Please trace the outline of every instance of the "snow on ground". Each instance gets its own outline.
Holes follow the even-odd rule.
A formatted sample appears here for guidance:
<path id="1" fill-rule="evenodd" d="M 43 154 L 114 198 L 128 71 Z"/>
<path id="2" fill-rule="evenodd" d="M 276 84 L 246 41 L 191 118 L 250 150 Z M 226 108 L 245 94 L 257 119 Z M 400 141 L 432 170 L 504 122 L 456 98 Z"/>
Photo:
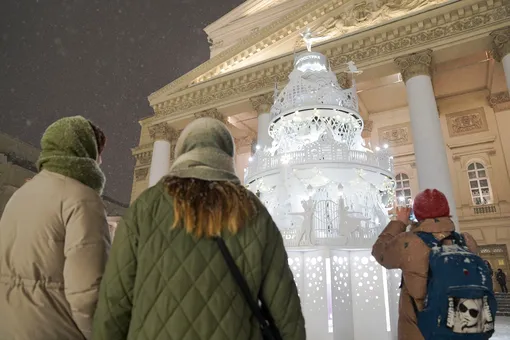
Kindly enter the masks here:
<path id="1" fill-rule="evenodd" d="M 496 329 L 495 333 L 491 340 L 509 340 L 510 338 L 510 317 L 503 317 L 501 316 L 496 318 L 496 325 L 495 329 Z"/>

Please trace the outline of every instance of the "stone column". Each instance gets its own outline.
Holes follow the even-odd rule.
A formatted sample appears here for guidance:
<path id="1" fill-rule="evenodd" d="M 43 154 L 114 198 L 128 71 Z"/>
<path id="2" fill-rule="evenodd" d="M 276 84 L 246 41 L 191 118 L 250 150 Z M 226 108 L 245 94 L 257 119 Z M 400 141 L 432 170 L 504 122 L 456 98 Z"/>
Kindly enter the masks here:
<path id="1" fill-rule="evenodd" d="M 166 123 L 160 123 L 149 127 L 149 132 L 150 136 L 153 141 L 153 148 L 149 178 L 149 187 L 157 184 L 159 180 L 169 172 L 171 153 L 171 142 L 176 139 L 177 135 L 176 131 Z"/>
<path id="2" fill-rule="evenodd" d="M 271 119 L 270 109 L 273 104 L 273 96 L 271 93 L 267 93 L 256 97 L 250 98 L 252 105 L 253 109 L 257 112 L 258 116 L 257 144 L 261 148 L 270 147 L 272 142 L 272 138 L 270 137 L 268 132 Z"/>
<path id="3" fill-rule="evenodd" d="M 446 196 L 450 206 L 450 210 L 457 229 L 459 228 L 453 189 L 446 150 L 431 78 L 432 50 L 428 50 L 412 54 L 394 59 L 399 68 L 406 86 L 409 110 L 413 139 L 418 179 L 420 191 L 430 188 L 442 191 Z"/>
<path id="4" fill-rule="evenodd" d="M 507 86 L 510 92 L 510 26 L 493 32 L 491 34 L 493 46 L 493 51 L 494 57 L 497 61 L 502 63 L 503 65 L 506 78 Z"/>
<path id="5" fill-rule="evenodd" d="M 235 163 L 236 173 L 243 184 L 245 175 L 244 169 L 248 166 L 249 160 L 251 157 L 251 145 L 253 142 L 255 136 L 247 136 L 242 138 L 236 138 L 234 139 L 236 150 L 235 159 Z"/>

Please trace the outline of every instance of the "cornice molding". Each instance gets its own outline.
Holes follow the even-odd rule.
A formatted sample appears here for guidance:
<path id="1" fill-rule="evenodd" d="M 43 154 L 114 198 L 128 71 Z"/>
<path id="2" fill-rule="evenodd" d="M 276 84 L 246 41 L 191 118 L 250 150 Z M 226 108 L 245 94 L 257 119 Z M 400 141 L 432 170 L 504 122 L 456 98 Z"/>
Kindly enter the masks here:
<path id="1" fill-rule="evenodd" d="M 195 113 L 194 115 L 196 119 L 208 117 L 211 118 L 216 119 L 226 124 L 227 122 L 226 118 L 215 108 L 211 109 L 210 109 Z"/>
<path id="2" fill-rule="evenodd" d="M 510 2 L 494 2 L 489 0 L 479 1 L 464 0 L 444 7 L 439 11 L 431 11 L 428 17 L 424 14 L 420 15 L 420 19 L 411 24 L 409 20 L 385 25 L 376 29 L 353 36 L 338 39 L 317 49 L 329 58 L 333 70 L 343 70 L 345 63 L 352 60 L 359 66 L 364 66 L 376 63 L 389 62 L 393 59 L 395 54 L 410 52 L 433 46 L 437 42 L 447 40 L 451 42 L 462 41 L 467 33 L 471 35 L 482 34 L 510 19 Z M 178 112 L 182 113 L 175 119 L 184 119 L 201 108 L 215 106 L 219 103 L 237 98 L 249 98 L 251 93 L 270 92 L 276 82 L 281 84 L 285 82 L 293 66 L 292 56 L 286 56 L 264 64 L 251 67 L 236 74 L 223 77 L 199 86 L 192 91 L 188 89 L 185 94 L 177 94 L 164 102 L 153 106 L 156 115 L 148 119 L 152 121 L 164 121 L 164 116 Z M 456 20 L 451 17 L 454 13 Z"/>
<path id="3" fill-rule="evenodd" d="M 406 82 L 410 79 L 417 76 L 422 75 L 431 76 L 432 56 L 433 51 L 429 49 L 424 51 L 423 51 L 396 58 L 395 61 L 402 75 L 404 82 Z"/>
<path id="4" fill-rule="evenodd" d="M 501 62 L 504 57 L 510 54 L 510 26 L 493 32 L 490 35 L 492 39 L 493 50 L 492 50 L 495 61 Z"/>

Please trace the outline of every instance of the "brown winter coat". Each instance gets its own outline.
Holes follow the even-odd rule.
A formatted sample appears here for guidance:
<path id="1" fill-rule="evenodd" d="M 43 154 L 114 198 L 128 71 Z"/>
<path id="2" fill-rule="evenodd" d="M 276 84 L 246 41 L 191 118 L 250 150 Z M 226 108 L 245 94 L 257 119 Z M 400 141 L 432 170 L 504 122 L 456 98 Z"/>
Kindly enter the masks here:
<path id="1" fill-rule="evenodd" d="M 415 233 L 420 232 L 433 233 L 436 238 L 440 240 L 448 236 L 455 228 L 450 218 L 427 219 L 413 227 L 411 232 L 405 232 L 407 226 L 401 221 L 391 221 L 374 244 L 372 254 L 381 265 L 388 269 L 402 269 L 404 281 L 401 293 L 399 307 L 398 340 L 424 340 L 417 326 L 416 317 L 410 297 L 414 298 L 419 310 L 423 309 L 424 300 L 426 296 L 427 280 L 430 248 L 426 245 L 422 241 Z M 469 249 L 473 252 L 477 251 L 476 241 L 468 234 L 464 234 Z"/>
<path id="2" fill-rule="evenodd" d="M 110 245 L 110 238 L 103 203 L 99 195 L 92 189 L 73 179 L 56 173 L 43 170 L 15 193 L 9 202 L 0 221 L 0 340 L 81 340 L 90 338 L 93 314 L 96 306 L 99 286 L 105 266 Z"/>

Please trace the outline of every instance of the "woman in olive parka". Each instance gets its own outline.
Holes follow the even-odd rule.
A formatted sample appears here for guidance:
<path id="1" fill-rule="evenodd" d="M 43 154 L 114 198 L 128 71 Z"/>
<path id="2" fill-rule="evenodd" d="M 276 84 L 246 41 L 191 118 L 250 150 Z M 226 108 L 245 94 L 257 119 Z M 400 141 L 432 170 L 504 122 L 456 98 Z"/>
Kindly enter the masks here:
<path id="1" fill-rule="evenodd" d="M 254 299 L 260 296 L 267 306 L 281 335 L 284 340 L 306 340 L 304 321 L 296 286 L 289 265 L 281 234 L 267 211 L 258 198 L 242 186 L 234 170 L 234 145 L 232 137 L 224 124 L 212 118 L 201 118 L 188 125 L 183 131 L 176 145 L 176 158 L 168 176 L 142 194 L 127 211 L 117 230 L 100 291 L 100 296 L 94 321 L 93 339 L 100 340 L 130 339 L 135 340 L 242 340 L 261 339 L 260 327 L 229 270 L 213 237 L 221 236 L 247 282 Z"/>

